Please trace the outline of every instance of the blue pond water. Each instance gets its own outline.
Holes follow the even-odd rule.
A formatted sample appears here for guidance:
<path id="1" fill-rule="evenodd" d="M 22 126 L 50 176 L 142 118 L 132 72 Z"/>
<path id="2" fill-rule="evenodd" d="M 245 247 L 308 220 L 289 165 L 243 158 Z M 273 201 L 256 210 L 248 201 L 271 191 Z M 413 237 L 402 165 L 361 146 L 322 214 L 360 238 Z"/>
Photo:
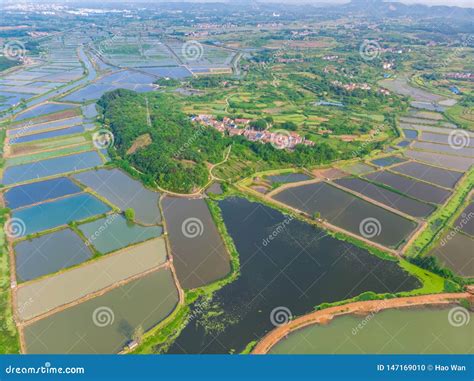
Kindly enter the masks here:
<path id="1" fill-rule="evenodd" d="M 28 110 L 13 119 L 17 121 L 35 117 L 43 115 L 57 112 L 76 107 L 72 105 L 64 104 L 47 103 L 33 108 Z"/>
<path id="2" fill-rule="evenodd" d="M 10 144 L 16 144 L 34 141 L 51 138 L 76 134 L 85 132 L 84 126 L 80 125 L 76 125 L 78 126 L 74 126 L 58 130 L 51 131 L 35 134 L 23 136 L 19 136 L 14 138 L 10 140 Z"/>
<path id="3" fill-rule="evenodd" d="M 62 157 L 59 157 L 21 165 L 9 167 L 4 171 L 3 180 L 3 184 L 7 185 L 30 180 L 78 170 L 90 168 L 101 165 L 102 161 L 98 153 L 94 151 L 91 151 Z"/>
<path id="4" fill-rule="evenodd" d="M 12 218 L 17 218 L 23 221 L 25 225 L 25 230 L 23 236 L 32 234 L 60 226 L 73 221 L 82 220 L 92 216 L 102 214 L 109 211 L 110 207 L 105 204 L 95 197 L 87 193 L 83 193 L 66 198 L 37 205 L 12 212 Z"/>
<path id="5" fill-rule="evenodd" d="M 48 274 L 54 273 L 62 269 L 70 267 L 81 263 L 92 257 L 92 252 L 85 244 L 78 235 L 68 228 L 54 233 L 44 235 L 40 237 L 23 241 L 15 245 L 15 262 L 17 278 L 20 282 L 30 280 Z"/>
<path id="6" fill-rule="evenodd" d="M 64 177 L 54 179 L 18 186 L 7 191 L 4 196 L 7 208 L 14 209 L 44 201 L 50 199 L 61 197 L 67 195 L 81 192 L 81 188 L 69 179 Z"/>
<path id="7" fill-rule="evenodd" d="M 415 130 L 407 129 L 403 129 L 403 132 L 406 138 L 409 139 L 416 139 L 418 136 L 418 132 Z"/>

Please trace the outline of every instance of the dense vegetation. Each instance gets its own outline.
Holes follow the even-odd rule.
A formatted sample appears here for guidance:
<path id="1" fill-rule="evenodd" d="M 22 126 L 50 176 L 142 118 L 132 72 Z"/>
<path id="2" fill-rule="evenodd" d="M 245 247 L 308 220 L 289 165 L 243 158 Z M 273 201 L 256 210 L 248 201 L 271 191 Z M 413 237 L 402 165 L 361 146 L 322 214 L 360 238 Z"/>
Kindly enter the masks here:
<path id="1" fill-rule="evenodd" d="M 207 163 L 215 164 L 223 160 L 225 149 L 232 144 L 233 155 L 241 159 L 263 162 L 266 167 L 289 166 L 307 166 L 328 162 L 337 158 L 337 153 L 325 143 L 313 147 L 299 146 L 292 152 L 276 149 L 272 145 L 249 141 L 242 137 L 232 138 L 221 134 L 213 129 L 195 125 L 191 121 L 179 108 L 176 96 L 168 94 L 138 94 L 132 91 L 120 89 L 104 95 L 98 103 L 104 110 L 103 123 L 111 128 L 115 138 L 115 144 L 110 155 L 124 166 L 131 165 L 143 174 L 148 183 L 155 182 L 162 187 L 169 190 L 186 193 L 206 184 L 209 176 Z M 139 145 L 137 139 L 146 135 L 151 136 L 151 143 Z M 148 122 L 147 113 L 150 117 Z"/>

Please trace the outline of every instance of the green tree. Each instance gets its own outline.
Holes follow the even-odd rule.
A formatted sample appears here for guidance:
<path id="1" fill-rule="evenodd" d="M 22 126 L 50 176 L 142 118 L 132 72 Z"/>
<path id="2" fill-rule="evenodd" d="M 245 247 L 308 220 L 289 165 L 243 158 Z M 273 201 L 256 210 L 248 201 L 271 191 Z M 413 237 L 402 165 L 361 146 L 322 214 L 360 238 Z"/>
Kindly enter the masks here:
<path id="1" fill-rule="evenodd" d="M 125 218 L 128 220 L 126 221 L 133 222 L 135 219 L 135 210 L 133 208 L 129 208 L 125 210 Z"/>

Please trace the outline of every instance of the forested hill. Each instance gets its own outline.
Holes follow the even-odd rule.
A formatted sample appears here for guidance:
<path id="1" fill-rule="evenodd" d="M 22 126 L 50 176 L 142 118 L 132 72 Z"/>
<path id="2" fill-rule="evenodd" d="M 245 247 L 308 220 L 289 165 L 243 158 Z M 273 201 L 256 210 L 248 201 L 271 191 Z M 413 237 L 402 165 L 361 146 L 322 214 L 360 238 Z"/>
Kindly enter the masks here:
<path id="1" fill-rule="evenodd" d="M 109 126 L 114 135 L 115 142 L 111 154 L 112 158 L 131 165 L 141 172 L 151 181 L 155 181 L 163 188 L 177 192 L 188 193 L 206 184 L 209 178 L 207 163 L 217 163 L 223 160 L 225 150 L 231 143 L 233 154 L 250 161 L 262 162 L 265 167 L 274 168 L 281 166 L 309 166 L 328 162 L 337 158 L 336 152 L 326 144 L 320 144 L 314 147 L 298 146 L 294 152 L 276 149 L 272 145 L 248 141 L 242 137 L 231 138 L 223 135 L 214 129 L 193 125 L 189 117 L 180 110 L 180 98 L 174 95 L 158 93 L 140 94 L 129 90 L 119 89 L 104 95 L 97 103 L 104 109 L 104 126 Z M 226 165 L 232 165 L 231 159 Z"/>

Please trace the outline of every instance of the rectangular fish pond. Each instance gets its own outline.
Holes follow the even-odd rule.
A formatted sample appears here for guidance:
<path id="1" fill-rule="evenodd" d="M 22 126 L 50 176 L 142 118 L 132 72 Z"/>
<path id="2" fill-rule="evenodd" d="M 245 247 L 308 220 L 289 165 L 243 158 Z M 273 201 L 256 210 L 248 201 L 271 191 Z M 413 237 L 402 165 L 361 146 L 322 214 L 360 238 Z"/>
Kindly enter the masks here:
<path id="1" fill-rule="evenodd" d="M 321 230 L 259 203 L 251 202 L 245 199 L 233 197 L 219 202 L 226 228 L 234 242 L 240 258 L 240 274 L 238 278 L 214 293 L 212 300 L 199 299 L 191 307 L 192 318 L 169 349 L 167 353 L 241 353 L 250 342 L 258 340 L 284 320 L 311 312 L 319 304 L 347 299 L 368 291 L 379 293 L 407 291 L 421 286 L 419 281 L 402 270 L 395 261 L 383 260 L 354 245 L 335 239 Z"/>
<path id="2" fill-rule="evenodd" d="M 25 327 L 24 332 L 27 353 L 43 353 L 98 354 L 117 353 L 132 339 L 134 331 L 139 327 L 146 331 L 150 329 L 168 316 L 174 309 L 178 302 L 178 294 L 170 269 L 162 269 L 136 280 L 132 281 L 105 294 L 55 314 Z"/>
<path id="3" fill-rule="evenodd" d="M 306 213 L 312 216 L 319 212 L 322 218 L 337 226 L 370 240 L 389 247 L 397 247 L 416 229 L 416 224 L 405 218 L 366 201 L 340 189 L 321 181 L 320 183 L 309 184 L 287 189 L 273 196 L 274 199 Z"/>

